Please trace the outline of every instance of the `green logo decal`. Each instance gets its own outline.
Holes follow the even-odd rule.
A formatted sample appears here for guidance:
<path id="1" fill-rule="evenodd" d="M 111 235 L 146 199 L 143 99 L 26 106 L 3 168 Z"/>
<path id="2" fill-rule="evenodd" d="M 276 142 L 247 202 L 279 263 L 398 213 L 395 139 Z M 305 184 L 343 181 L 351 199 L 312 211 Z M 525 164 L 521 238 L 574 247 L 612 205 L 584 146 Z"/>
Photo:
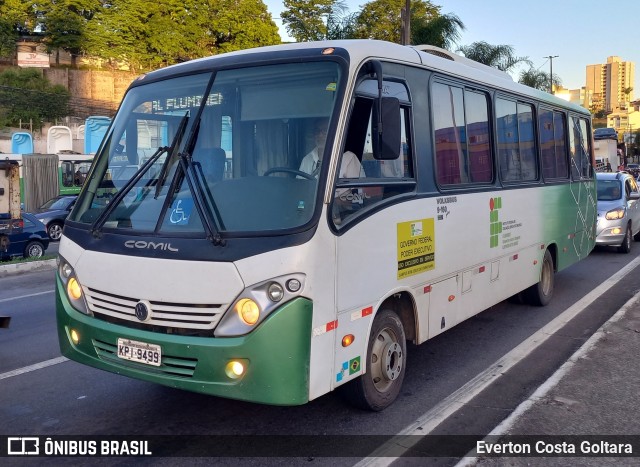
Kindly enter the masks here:
<path id="1" fill-rule="evenodd" d="M 499 236 L 502 232 L 502 224 L 499 218 L 499 210 L 501 209 L 502 205 L 501 197 L 497 197 L 495 198 L 491 198 L 489 203 L 490 211 L 490 248 L 498 247 L 499 241 Z"/>

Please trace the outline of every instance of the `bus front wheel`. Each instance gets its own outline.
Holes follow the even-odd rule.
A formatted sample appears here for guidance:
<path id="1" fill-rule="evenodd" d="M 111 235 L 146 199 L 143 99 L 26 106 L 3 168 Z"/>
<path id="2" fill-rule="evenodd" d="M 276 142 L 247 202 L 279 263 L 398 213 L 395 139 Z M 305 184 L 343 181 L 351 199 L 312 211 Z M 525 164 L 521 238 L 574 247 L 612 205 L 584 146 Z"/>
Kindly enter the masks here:
<path id="1" fill-rule="evenodd" d="M 400 319 L 392 310 L 381 310 L 375 317 L 370 334 L 366 359 L 366 373 L 345 385 L 344 393 L 350 403 L 355 406 L 366 410 L 381 411 L 394 402 L 400 391 L 405 374 L 406 360 L 406 344 L 405 333 Z"/>
<path id="2" fill-rule="evenodd" d="M 552 256 L 548 249 L 546 250 L 544 256 L 540 274 L 540 281 L 526 290 L 525 293 L 526 298 L 529 303 L 536 306 L 546 306 L 551 300 L 554 289 L 554 265 Z"/>

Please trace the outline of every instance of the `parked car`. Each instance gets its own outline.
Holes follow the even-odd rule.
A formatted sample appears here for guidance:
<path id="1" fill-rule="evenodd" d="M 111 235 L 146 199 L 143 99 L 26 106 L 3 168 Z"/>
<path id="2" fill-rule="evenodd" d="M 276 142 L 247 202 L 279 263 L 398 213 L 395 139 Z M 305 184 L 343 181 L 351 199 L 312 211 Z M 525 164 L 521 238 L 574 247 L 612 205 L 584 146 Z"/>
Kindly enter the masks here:
<path id="1" fill-rule="evenodd" d="M 626 172 L 605 173 L 601 172 L 596 174 L 597 182 L 597 214 L 596 245 L 604 245 L 617 246 L 620 252 L 630 253 L 633 238 L 640 241 L 640 194 L 635 178 Z"/>
<path id="2" fill-rule="evenodd" d="M 594 134 L 593 135 L 595 140 L 604 139 L 613 139 L 617 141 L 618 138 L 616 130 L 613 128 L 598 128 L 594 130 Z"/>
<path id="3" fill-rule="evenodd" d="M 12 233 L 7 235 L 8 241 L 7 251 L 0 251 L 0 258 L 5 259 L 9 259 L 12 257 L 21 256 L 26 258 L 31 257 L 38 258 L 43 256 L 49 245 L 49 238 L 44 224 L 37 219 L 34 215 L 27 213 L 22 213 L 22 217 L 24 225 L 22 231 L 17 233 Z"/>
<path id="4" fill-rule="evenodd" d="M 58 196 L 49 200 L 37 210 L 36 216 L 46 227 L 49 236 L 52 241 L 58 241 L 61 237 L 65 221 L 76 202 L 77 195 L 68 195 L 66 196 Z"/>

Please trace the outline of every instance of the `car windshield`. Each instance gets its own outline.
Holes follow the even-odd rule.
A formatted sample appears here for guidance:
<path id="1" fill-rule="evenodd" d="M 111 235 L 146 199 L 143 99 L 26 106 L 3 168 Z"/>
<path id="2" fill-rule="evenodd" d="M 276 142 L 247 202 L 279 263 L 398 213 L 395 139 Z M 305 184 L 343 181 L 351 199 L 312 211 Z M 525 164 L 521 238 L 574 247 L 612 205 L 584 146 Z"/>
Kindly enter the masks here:
<path id="1" fill-rule="evenodd" d="M 40 210 L 66 210 L 72 202 L 74 198 L 68 198 L 54 198 L 48 201 L 43 205 L 41 206 Z"/>
<path id="2" fill-rule="evenodd" d="M 314 140 L 313 131 L 321 124 L 326 131 L 333 112 L 340 83 L 340 67 L 335 61 L 260 66 L 183 76 L 133 87 L 127 94 L 98 155 L 94 171 L 72 215 L 71 221 L 89 224 L 95 223 L 106 229 L 193 235 L 205 234 L 207 225 L 213 224 L 218 232 L 270 233 L 300 227 L 312 219 L 317 197 L 317 177 L 299 171 L 301 161 L 316 145 L 324 147 L 326 142 Z"/>
<path id="3" fill-rule="evenodd" d="M 609 201 L 620 200 L 622 193 L 622 186 L 621 181 L 616 179 L 612 180 L 604 180 L 598 179 L 597 184 L 597 201 Z"/>

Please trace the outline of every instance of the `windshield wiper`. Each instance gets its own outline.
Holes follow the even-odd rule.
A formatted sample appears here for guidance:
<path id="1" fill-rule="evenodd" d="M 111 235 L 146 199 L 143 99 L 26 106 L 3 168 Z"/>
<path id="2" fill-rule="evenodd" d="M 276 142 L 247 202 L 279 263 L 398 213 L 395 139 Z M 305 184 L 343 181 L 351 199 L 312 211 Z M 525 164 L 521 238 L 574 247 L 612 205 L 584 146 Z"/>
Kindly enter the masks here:
<path id="1" fill-rule="evenodd" d="M 154 199 L 157 199 L 166 179 L 168 169 L 181 140 L 185 132 L 189 113 L 187 112 L 181 121 L 171 145 L 171 149 L 167 152 L 167 156 L 159 172 L 156 184 Z"/>
<path id="2" fill-rule="evenodd" d="M 171 145 L 159 147 L 156 151 L 134 174 L 116 194 L 100 215 L 94 222 L 91 227 L 90 232 L 96 237 L 98 237 L 101 229 L 108 218 L 115 209 L 120 203 L 126 194 L 137 184 L 142 177 L 149 169 L 159 159 L 162 154 L 167 153 L 167 157 L 161 170 L 162 176 L 162 170 L 166 170 L 167 162 L 175 152 L 185 132 L 189 116 L 187 112 L 183 117 L 172 141 Z M 161 179 L 158 179 L 158 185 Z"/>

